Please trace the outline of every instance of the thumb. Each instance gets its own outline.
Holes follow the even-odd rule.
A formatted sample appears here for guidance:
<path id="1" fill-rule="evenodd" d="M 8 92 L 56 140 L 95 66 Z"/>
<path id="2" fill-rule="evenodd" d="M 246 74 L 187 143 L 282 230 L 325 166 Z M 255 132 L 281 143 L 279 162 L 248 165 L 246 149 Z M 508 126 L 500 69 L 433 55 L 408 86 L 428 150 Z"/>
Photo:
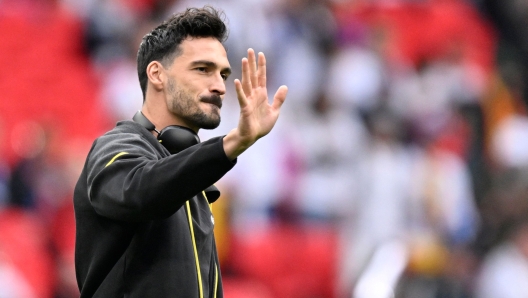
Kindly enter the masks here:
<path id="1" fill-rule="evenodd" d="M 281 85 L 275 94 L 273 99 L 272 106 L 275 109 L 280 109 L 286 98 L 288 91 L 288 87 L 284 85 Z"/>

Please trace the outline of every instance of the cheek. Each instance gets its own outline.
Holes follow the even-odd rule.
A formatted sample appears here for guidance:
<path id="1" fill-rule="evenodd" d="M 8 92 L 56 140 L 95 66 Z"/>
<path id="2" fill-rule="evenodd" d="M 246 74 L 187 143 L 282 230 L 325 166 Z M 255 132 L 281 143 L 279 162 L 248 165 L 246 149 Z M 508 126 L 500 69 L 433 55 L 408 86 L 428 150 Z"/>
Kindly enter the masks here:
<path id="1" fill-rule="evenodd" d="M 178 99 L 183 98 L 185 98 L 185 100 L 188 100 L 188 98 L 192 98 L 197 97 L 197 92 L 193 89 L 191 84 L 184 80 L 178 80 L 173 85 L 170 91 L 170 97 L 174 97 Z"/>
<path id="2" fill-rule="evenodd" d="M 187 78 L 183 81 L 182 82 L 187 90 L 193 94 L 196 95 L 201 94 L 207 91 L 208 90 L 209 80 L 208 76 L 204 75 L 199 75 L 201 76 L 192 76 L 191 78 Z"/>

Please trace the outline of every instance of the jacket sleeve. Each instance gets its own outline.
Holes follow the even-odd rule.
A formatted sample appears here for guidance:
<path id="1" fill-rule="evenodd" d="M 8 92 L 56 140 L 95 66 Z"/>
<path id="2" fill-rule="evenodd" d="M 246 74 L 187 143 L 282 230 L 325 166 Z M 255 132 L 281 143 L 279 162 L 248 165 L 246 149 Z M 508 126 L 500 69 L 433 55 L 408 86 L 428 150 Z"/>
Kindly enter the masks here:
<path id="1" fill-rule="evenodd" d="M 97 141 L 90 154 L 87 165 L 88 169 L 87 181 L 88 185 L 88 195 L 92 206 L 99 215 L 120 221 L 142 221 L 165 218 L 173 214 L 188 200 L 216 182 L 236 164 L 230 161 L 224 153 L 222 137 L 214 138 L 191 147 L 171 156 L 159 159 L 156 155 L 155 149 L 138 135 L 134 134 L 125 134 L 117 138 L 110 136 L 103 136 Z"/>

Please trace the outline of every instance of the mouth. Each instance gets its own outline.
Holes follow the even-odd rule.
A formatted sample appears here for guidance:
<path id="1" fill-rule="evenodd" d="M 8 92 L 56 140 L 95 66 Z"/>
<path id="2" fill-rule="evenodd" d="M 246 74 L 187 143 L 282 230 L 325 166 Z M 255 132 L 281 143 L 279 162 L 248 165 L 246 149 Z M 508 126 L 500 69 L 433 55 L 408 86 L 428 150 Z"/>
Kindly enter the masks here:
<path id="1" fill-rule="evenodd" d="M 204 97 L 200 100 L 205 103 L 213 105 L 221 109 L 222 105 L 222 98 L 221 100 L 220 96 L 214 95 L 213 96 L 205 97 Z"/>
<path id="2" fill-rule="evenodd" d="M 221 109 L 221 106 L 218 105 L 214 103 L 206 102 L 205 103 L 210 105 L 216 108 Z"/>

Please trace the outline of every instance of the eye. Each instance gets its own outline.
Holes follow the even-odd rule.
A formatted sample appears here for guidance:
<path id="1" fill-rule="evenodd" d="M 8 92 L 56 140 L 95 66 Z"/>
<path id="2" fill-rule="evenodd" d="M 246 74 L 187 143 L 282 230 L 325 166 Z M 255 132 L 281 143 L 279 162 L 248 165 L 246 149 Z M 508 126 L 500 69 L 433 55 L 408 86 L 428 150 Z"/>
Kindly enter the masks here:
<path id="1" fill-rule="evenodd" d="M 228 76 L 227 74 L 221 74 L 221 76 L 225 82 L 227 80 Z"/>
<path id="2" fill-rule="evenodd" d="M 207 70 L 207 68 L 205 67 L 199 67 L 195 68 L 197 71 L 202 72 L 206 72 Z"/>

